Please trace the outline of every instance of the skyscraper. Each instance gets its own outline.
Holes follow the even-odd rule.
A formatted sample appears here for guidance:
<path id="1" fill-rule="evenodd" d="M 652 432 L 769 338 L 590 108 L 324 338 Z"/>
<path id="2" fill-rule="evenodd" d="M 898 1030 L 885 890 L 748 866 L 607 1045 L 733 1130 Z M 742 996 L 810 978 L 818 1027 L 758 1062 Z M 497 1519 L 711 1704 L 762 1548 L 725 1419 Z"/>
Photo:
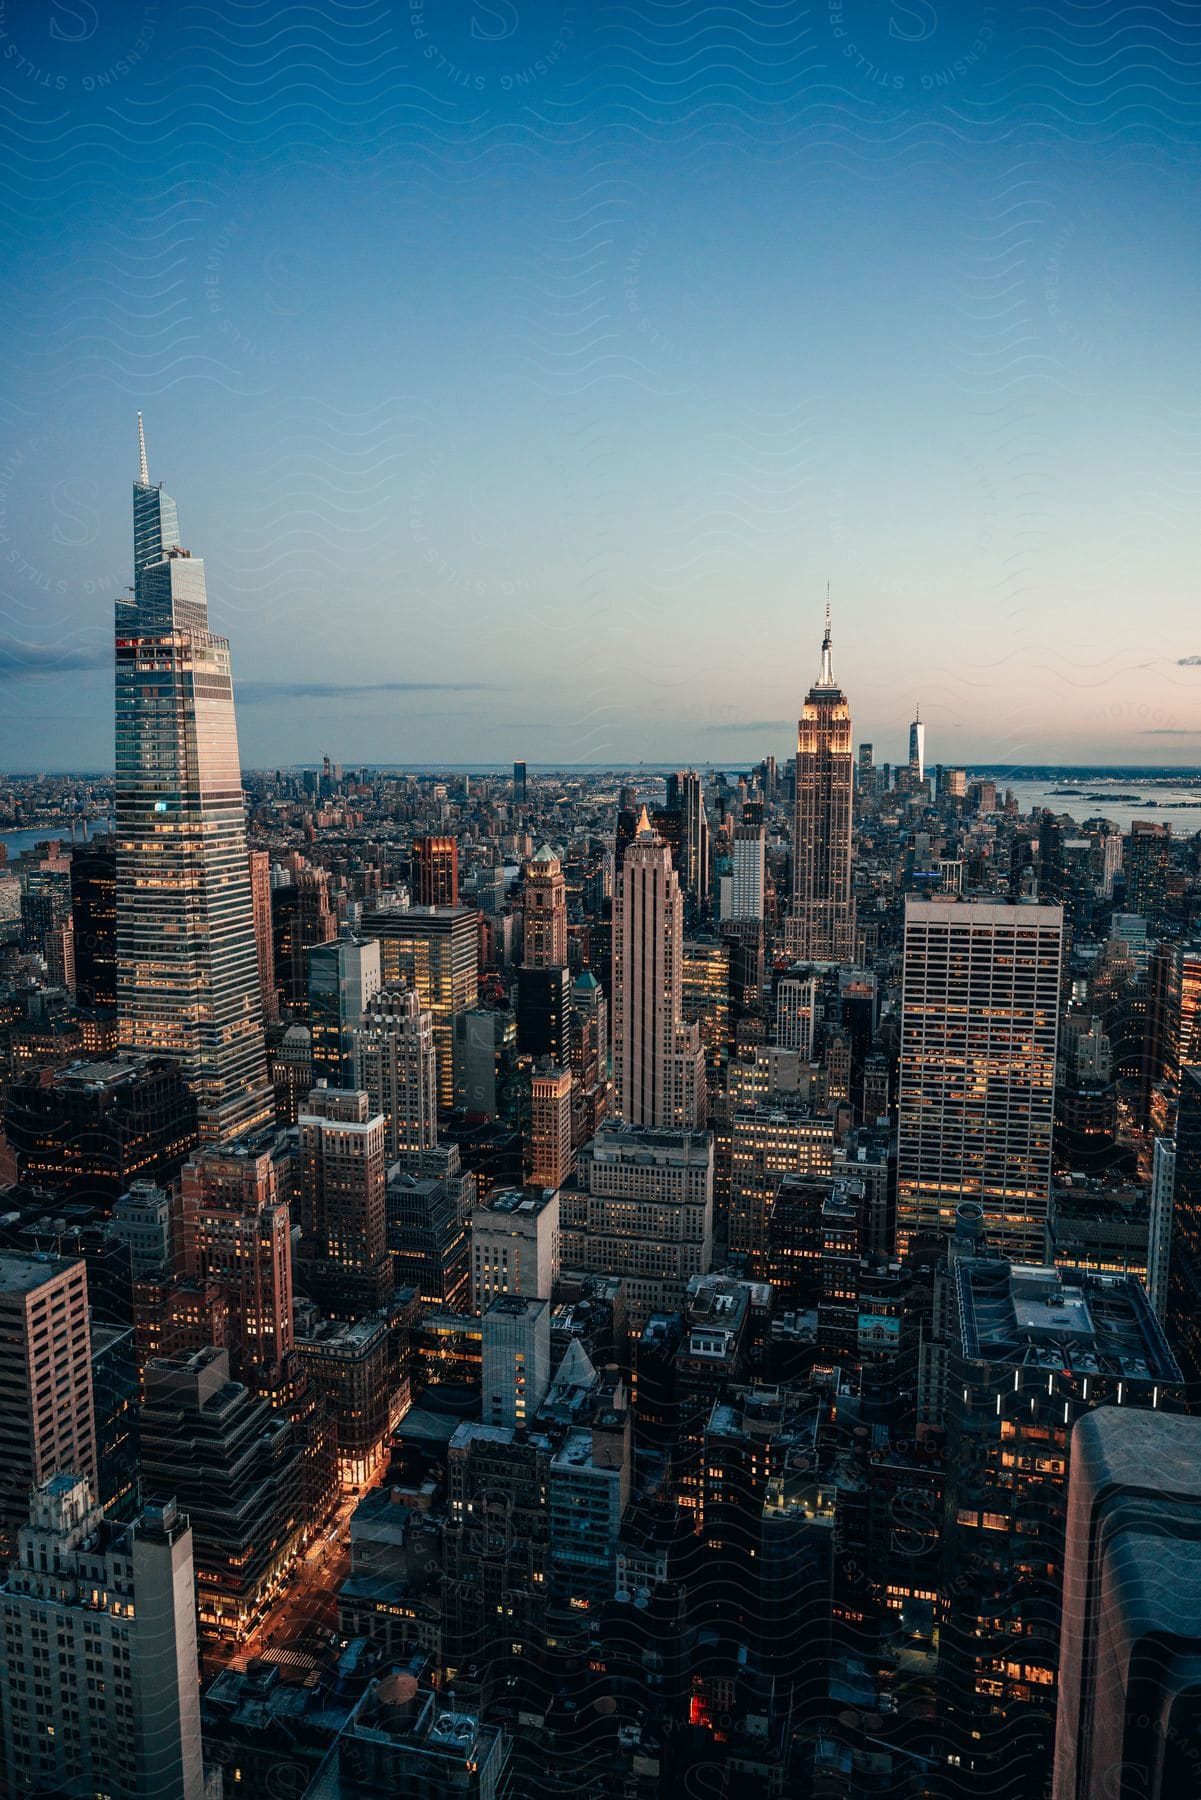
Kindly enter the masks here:
<path id="1" fill-rule="evenodd" d="M 567 966 L 567 932 L 566 885 L 559 860 L 545 844 L 526 867 L 523 888 L 524 944 L 523 965 L 529 968 L 562 968 Z"/>
<path id="2" fill-rule="evenodd" d="M 385 987 L 366 1006 L 361 1024 L 354 1034 L 354 1086 L 368 1093 L 373 1113 L 383 1114 L 386 1124 L 386 1152 L 389 1159 L 434 1148 L 437 1141 L 437 1072 L 432 1013 L 423 1009 L 415 991 L 402 987 Z"/>
<path id="3" fill-rule="evenodd" d="M 424 836 L 414 840 L 412 851 L 417 901 L 422 906 L 450 907 L 459 905 L 458 844 L 452 836 Z"/>
<path id="4" fill-rule="evenodd" d="M 116 1004 L 115 945 L 115 850 L 112 838 L 99 836 L 78 847 L 72 853 L 70 881 L 77 999 L 82 1005 L 112 1007 Z"/>
<path id="5" fill-rule="evenodd" d="M 260 989 L 265 1023 L 274 1023 L 278 1018 L 279 1009 L 278 994 L 275 983 L 274 946 L 269 853 L 264 850 L 252 850 L 249 857 L 254 927 L 258 958 Z"/>
<path id="6" fill-rule="evenodd" d="M 707 900 L 709 892 L 709 831 L 701 779 L 694 770 L 674 772 L 667 779 L 667 811 L 679 814 L 677 867 L 684 891 L 702 904 Z"/>
<path id="7" fill-rule="evenodd" d="M 920 718 L 920 705 L 915 707 L 915 717 L 909 728 L 909 768 L 912 779 L 918 783 L 924 781 L 925 767 L 924 757 L 925 727 Z"/>
<path id="8" fill-rule="evenodd" d="M 667 845 L 652 828 L 644 806 L 634 840 L 626 850 L 614 903 L 613 938 L 613 1042 L 616 1111 L 630 1124 L 692 1130 L 702 1119 L 705 1091 L 704 1058 L 697 1024 L 685 1023 L 682 1009 L 683 899 Z"/>
<path id="9" fill-rule="evenodd" d="M 213 1142 L 270 1120 L 272 1105 L 266 1067 L 260 987 L 228 641 L 210 633 L 203 563 L 180 548 L 176 503 L 149 479 L 139 417 L 140 474 L 134 485 L 134 592 L 116 604 L 116 988 L 121 1037 L 126 1048 L 180 1058 L 197 1099 L 203 1139 Z"/>
<path id="10" fill-rule="evenodd" d="M 202 1800 L 205 1786 L 202 1758 L 191 1528 L 172 1499 L 147 1505 L 135 1525 L 107 1522 L 84 1476 L 64 1472 L 39 1485 L 29 1502 L 28 1521 L 20 1531 L 19 1557 L 0 1592 L 0 1628 L 7 1653 L 0 1660 L 0 1688 L 8 1793 L 108 1794 L 118 1800 L 153 1794 L 160 1800 Z"/>
<path id="11" fill-rule="evenodd" d="M 455 1016 L 475 1006 L 478 996 L 478 919 L 472 907 L 442 907 L 378 908 L 364 914 L 360 922 L 363 933 L 380 939 L 382 983 L 387 986 L 408 986 L 414 988 L 424 1009 L 432 1013 L 439 1086 L 439 1104 L 449 1110 L 455 1103 L 454 1039 Z"/>
<path id="12" fill-rule="evenodd" d="M 313 1079 L 338 1088 L 353 1081 L 353 1040 L 367 1006 L 382 985 L 379 941 L 344 935 L 309 949 L 308 993 Z"/>
<path id="13" fill-rule="evenodd" d="M 898 1161 L 898 1240 L 903 1255 L 916 1234 L 951 1229 L 959 1202 L 970 1199 L 982 1205 L 986 1231 L 1004 1254 L 1041 1260 L 1049 1192 L 1063 915 L 1061 907 L 909 901 L 905 911 Z"/>
<path id="14" fill-rule="evenodd" d="M 219 1282 L 228 1299 L 235 1378 L 250 1380 L 251 1372 L 272 1373 L 283 1362 L 293 1343 L 293 1316 L 291 1223 L 287 1196 L 279 1193 L 279 1173 L 274 1150 L 274 1133 L 268 1133 L 201 1150 L 185 1167 L 182 1177 L 182 1210 L 186 1273 L 198 1283 Z"/>
<path id="15" fill-rule="evenodd" d="M 828 607 L 819 678 L 807 696 L 798 727 L 792 914 L 796 956 L 803 961 L 851 962 L 854 945 L 854 914 L 851 880 L 852 813 L 852 723 L 847 699 L 836 683 L 832 672 L 830 619 Z"/>
<path id="16" fill-rule="evenodd" d="M 97 1475 L 86 1264 L 78 1259 L 0 1254 L 0 1483 L 0 1533 L 15 1533 L 27 1518 L 30 1491 L 64 1470 L 95 1480 Z"/>
<path id="17" fill-rule="evenodd" d="M 300 1151 L 300 1198 L 303 1281 L 314 1299 L 340 1317 L 360 1317 L 376 1311 L 386 1299 L 392 1283 L 386 1240 L 385 1118 L 373 1111 L 368 1095 L 363 1091 L 315 1087 L 299 1117 Z"/>

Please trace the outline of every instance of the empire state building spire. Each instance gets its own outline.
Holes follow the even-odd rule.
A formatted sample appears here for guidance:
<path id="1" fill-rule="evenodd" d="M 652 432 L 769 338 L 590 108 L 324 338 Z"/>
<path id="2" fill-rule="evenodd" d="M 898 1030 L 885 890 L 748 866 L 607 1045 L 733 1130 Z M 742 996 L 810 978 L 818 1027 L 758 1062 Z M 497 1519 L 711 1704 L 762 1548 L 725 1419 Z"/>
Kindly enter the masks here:
<path id="1" fill-rule="evenodd" d="M 832 669 L 832 641 L 830 600 L 827 592 L 825 619 L 825 630 L 822 644 L 820 676 L 817 685 L 821 688 L 833 688 L 835 684 Z"/>
<path id="2" fill-rule="evenodd" d="M 854 953 L 854 912 L 851 876 L 852 818 L 852 725 L 848 702 L 833 676 L 830 606 L 827 598 L 820 676 L 805 701 L 798 727 L 793 861 L 792 936 L 794 953 L 804 961 L 850 963 Z"/>

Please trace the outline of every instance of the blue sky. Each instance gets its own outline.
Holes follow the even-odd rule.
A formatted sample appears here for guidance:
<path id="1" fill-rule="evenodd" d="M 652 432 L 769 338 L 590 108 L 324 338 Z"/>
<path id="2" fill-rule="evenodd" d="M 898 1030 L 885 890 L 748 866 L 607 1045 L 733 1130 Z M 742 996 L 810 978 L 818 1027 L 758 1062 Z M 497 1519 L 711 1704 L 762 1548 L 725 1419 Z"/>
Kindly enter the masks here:
<path id="1" fill-rule="evenodd" d="M 880 759 L 902 755 L 914 698 L 921 698 L 930 761 L 1201 761 L 1200 627 L 1197 623 L 1201 22 L 1195 7 L 931 5 L 925 0 L 578 5 L 482 0 L 162 7 L 148 0 L 55 0 L 0 17 L 0 122 L 13 175 L 0 199 L 5 370 L 0 393 L 0 767 L 103 766 L 111 761 L 110 600 L 127 582 L 136 410 L 145 412 L 152 473 L 177 497 L 186 546 L 206 560 L 214 625 L 232 638 L 244 762 L 585 760 L 736 762 L 789 751 L 798 704 L 815 671 L 827 581 L 834 598 L 836 670 Z"/>

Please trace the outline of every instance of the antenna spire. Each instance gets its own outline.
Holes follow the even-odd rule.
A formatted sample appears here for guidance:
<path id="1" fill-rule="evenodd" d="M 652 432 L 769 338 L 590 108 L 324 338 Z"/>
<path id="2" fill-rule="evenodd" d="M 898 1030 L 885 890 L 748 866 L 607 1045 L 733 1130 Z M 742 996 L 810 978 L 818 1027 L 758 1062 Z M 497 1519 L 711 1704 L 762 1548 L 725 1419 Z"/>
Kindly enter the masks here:
<path id="1" fill-rule="evenodd" d="M 150 486 L 142 414 L 139 410 L 137 417 L 138 425 L 139 458 L 140 466 L 140 481 L 143 486 Z"/>
<path id="2" fill-rule="evenodd" d="M 827 593 L 825 619 L 825 629 L 822 647 L 822 658 L 819 685 L 823 687 L 834 687 L 831 653 L 832 642 L 831 623 L 831 611 L 829 593 L 829 583 L 827 583 Z"/>

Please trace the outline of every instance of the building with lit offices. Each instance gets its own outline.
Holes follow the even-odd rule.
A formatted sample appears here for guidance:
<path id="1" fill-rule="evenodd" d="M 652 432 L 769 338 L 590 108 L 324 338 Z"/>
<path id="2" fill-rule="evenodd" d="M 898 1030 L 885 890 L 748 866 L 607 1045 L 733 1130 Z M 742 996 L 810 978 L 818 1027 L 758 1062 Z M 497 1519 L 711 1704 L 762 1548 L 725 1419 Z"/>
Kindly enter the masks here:
<path id="1" fill-rule="evenodd" d="M 851 874 L 853 762 L 851 717 L 847 698 L 833 677 L 828 607 L 819 676 L 806 698 L 798 725 L 791 928 L 795 955 L 801 961 L 850 963 L 854 952 L 854 911 Z"/>
<path id="2" fill-rule="evenodd" d="M 959 1202 L 974 1201 L 982 1207 L 988 1239 L 1005 1255 L 1042 1261 L 1050 1185 L 1063 916 L 1061 907 L 909 900 L 905 909 L 897 1196 L 898 1246 L 903 1256 L 915 1235 L 951 1231 Z"/>
<path id="3" fill-rule="evenodd" d="M 122 1045 L 132 1051 L 178 1058 L 197 1100 L 202 1140 L 216 1141 L 271 1121 L 272 1097 L 267 1075 L 257 949 L 228 641 L 210 632 L 203 562 L 181 549 L 176 503 L 149 477 L 139 415 L 140 474 L 134 485 L 134 590 L 116 602 L 116 1005 Z"/>

